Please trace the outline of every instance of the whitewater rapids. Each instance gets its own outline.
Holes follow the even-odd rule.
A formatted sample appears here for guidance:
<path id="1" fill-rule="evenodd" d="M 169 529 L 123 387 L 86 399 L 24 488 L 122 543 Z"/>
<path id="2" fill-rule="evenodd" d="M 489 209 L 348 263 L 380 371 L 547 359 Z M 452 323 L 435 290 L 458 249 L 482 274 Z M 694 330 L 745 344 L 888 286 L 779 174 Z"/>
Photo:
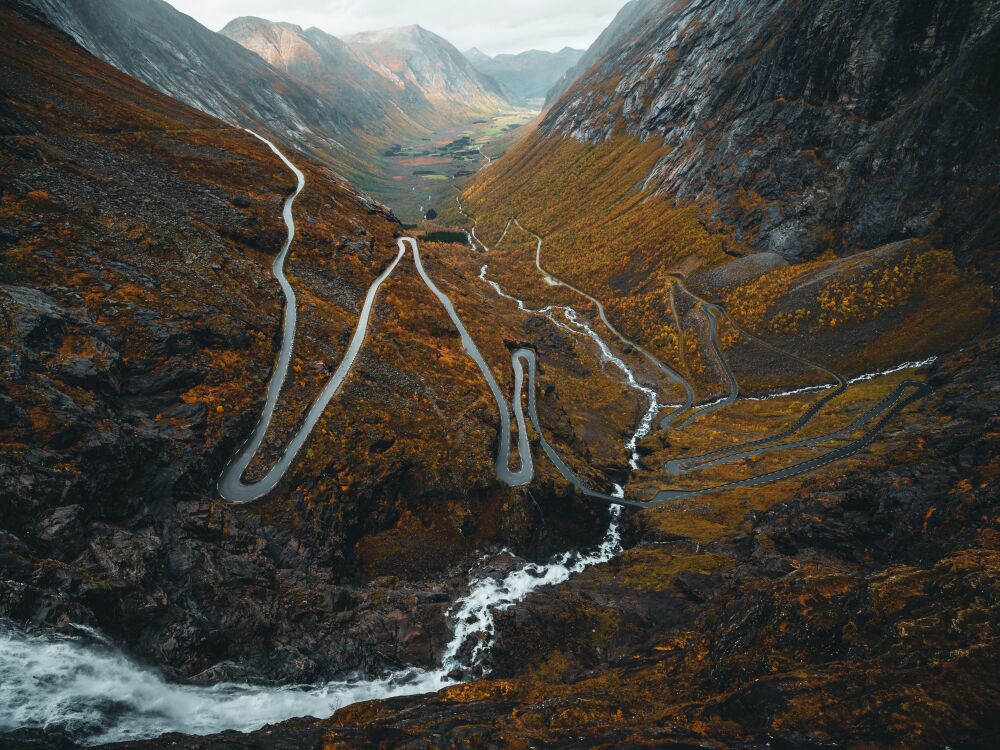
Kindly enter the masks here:
<path id="1" fill-rule="evenodd" d="M 447 614 L 453 625 L 453 636 L 443 652 L 440 666 L 432 670 L 409 668 L 374 679 L 352 679 L 307 686 L 258 686 L 225 682 L 211 687 L 168 683 L 162 675 L 131 660 L 93 630 L 78 626 L 79 635 L 31 635 L 8 623 L 0 622 L 0 730 L 61 728 L 76 741 L 88 745 L 144 739 L 175 732 L 201 736 L 231 730 L 249 732 L 273 723 L 304 716 L 327 718 L 340 708 L 356 702 L 437 691 L 460 681 L 448 676 L 478 666 L 493 644 L 494 614 L 512 607 L 540 588 L 560 584 L 576 573 L 609 560 L 621 549 L 619 528 L 620 506 L 611 506 L 611 522 L 599 547 L 588 553 L 565 552 L 546 564 L 526 563 L 501 578 L 486 577 L 472 580 L 468 595 L 456 601 Z M 485 633 L 464 659 L 461 654 L 468 640 Z"/>

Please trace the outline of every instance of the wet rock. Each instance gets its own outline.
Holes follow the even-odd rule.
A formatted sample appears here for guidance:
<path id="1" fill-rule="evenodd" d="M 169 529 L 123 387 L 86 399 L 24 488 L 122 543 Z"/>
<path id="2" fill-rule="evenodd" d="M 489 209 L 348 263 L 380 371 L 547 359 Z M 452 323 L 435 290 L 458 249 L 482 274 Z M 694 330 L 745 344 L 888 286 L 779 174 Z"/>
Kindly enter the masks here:
<path id="1" fill-rule="evenodd" d="M 25 426 L 29 423 L 27 415 L 21 407 L 11 398 L 4 394 L 0 394 L 0 429 Z"/>
<path id="2" fill-rule="evenodd" d="M 55 299 L 37 289 L 0 284 L 0 293 L 5 294 L 9 307 L 5 305 L 16 339 L 34 350 L 55 348 L 61 339 L 66 327 L 66 317 L 60 309 Z"/>
<path id="3" fill-rule="evenodd" d="M 72 741 L 63 729 L 55 728 L 51 729 L 23 729 L 15 731 L 0 732 L 0 745 L 8 750 L 79 750 L 82 746 Z"/>
<path id="4" fill-rule="evenodd" d="M 39 522 L 36 533 L 36 538 L 62 559 L 73 558 L 84 546 L 83 526 L 84 508 L 79 505 L 71 505 L 58 508 Z"/>
<path id="5" fill-rule="evenodd" d="M 20 234 L 14 227 L 0 227 L 0 252 L 14 246 L 20 240 Z"/>
<path id="6" fill-rule="evenodd" d="M 31 555 L 30 548 L 16 536 L 5 531 L 0 531 L 0 566 L 10 576 L 19 576 L 27 574 L 30 569 L 29 560 Z"/>

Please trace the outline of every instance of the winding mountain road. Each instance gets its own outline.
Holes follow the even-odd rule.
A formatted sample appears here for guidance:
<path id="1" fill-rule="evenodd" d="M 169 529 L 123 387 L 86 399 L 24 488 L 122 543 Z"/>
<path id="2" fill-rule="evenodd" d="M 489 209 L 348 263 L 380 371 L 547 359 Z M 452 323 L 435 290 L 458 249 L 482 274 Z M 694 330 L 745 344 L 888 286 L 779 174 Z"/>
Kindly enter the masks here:
<path id="1" fill-rule="evenodd" d="M 709 341 L 729 386 L 728 395 L 710 404 L 703 406 L 673 429 L 683 429 L 697 417 L 735 403 L 739 396 L 739 385 L 718 339 L 718 318 L 722 317 L 741 334 L 775 352 L 818 369 L 832 377 L 837 382 L 832 391 L 816 401 L 791 425 L 769 436 L 737 444 L 709 453 L 672 460 L 664 466 L 668 473 L 676 474 L 775 452 L 818 446 L 836 440 L 842 440 L 876 420 L 872 428 L 849 443 L 826 453 L 774 471 L 741 480 L 691 489 L 663 489 L 651 499 L 618 501 L 636 507 L 647 507 L 682 498 L 734 488 L 759 486 L 808 472 L 853 454 L 869 446 L 892 417 L 910 404 L 927 395 L 931 389 L 919 381 L 905 380 L 888 395 L 847 426 L 826 434 L 791 442 L 779 442 L 795 434 L 809 423 L 825 405 L 845 391 L 849 384 L 843 376 L 829 369 L 781 349 L 746 331 L 736 324 L 721 305 L 705 300 L 688 289 L 681 279 L 676 279 L 677 285 L 695 300 L 709 322 Z M 513 219 L 513 223 L 536 240 L 535 266 L 550 286 L 565 286 L 594 304 L 602 320 L 618 339 L 639 351 L 656 364 L 659 360 L 620 334 L 608 320 L 602 304 L 590 295 L 554 277 L 545 270 L 541 263 L 542 238 Z M 577 484 L 578 480 L 561 460 L 550 456 L 559 471 L 589 497 L 604 497 Z M 694 407 L 689 402 L 664 419 L 662 425 L 666 429 L 683 413 Z M 503 294 L 496 282 L 491 282 L 499 293 Z M 500 241 L 511 227 L 509 221 Z M 542 434 L 541 427 L 536 424 L 536 431 Z M 693 388 L 688 398 L 693 402 Z"/>
<path id="2" fill-rule="evenodd" d="M 517 450 L 519 466 L 516 470 L 510 469 L 511 410 L 492 372 L 448 297 L 434 282 L 423 265 L 417 240 L 411 237 L 397 238 L 398 254 L 368 288 L 356 328 L 344 356 L 336 370 L 309 409 L 302 424 L 287 445 L 279 459 L 260 480 L 248 483 L 243 481 L 242 476 L 262 445 L 286 377 L 294 343 L 297 315 L 296 296 L 284 273 L 284 264 L 296 232 L 292 208 L 295 200 L 305 186 L 305 176 L 271 142 L 255 133 L 248 131 L 268 146 L 297 177 L 297 187 L 284 204 L 283 216 L 287 229 L 287 238 L 272 266 L 272 271 L 281 286 L 285 299 L 282 341 L 274 371 L 269 382 L 264 409 L 251 438 L 226 466 L 218 484 L 219 496 L 232 503 L 245 503 L 261 498 L 276 487 L 290 467 L 332 399 L 339 391 L 363 345 L 379 288 L 390 277 L 409 249 L 419 276 L 445 309 L 460 336 L 463 349 L 476 363 L 483 375 L 496 402 L 500 421 L 500 429 L 495 466 L 497 477 L 511 486 L 525 486 L 534 479 L 534 469 L 521 397 L 525 379 L 524 363 L 528 363 L 529 413 L 540 436 L 541 427 L 534 404 L 536 357 L 530 349 L 519 349 L 511 356 L 514 379 L 513 411 L 517 429 Z M 616 498 L 589 490 L 568 468 L 543 437 L 543 446 L 571 482 L 588 495 L 611 500 Z"/>
<path id="3" fill-rule="evenodd" d="M 715 357 L 729 385 L 729 393 L 724 397 L 706 405 L 694 413 L 684 419 L 676 429 L 682 429 L 688 426 L 697 418 L 732 405 L 739 398 L 739 384 L 727 360 L 722 351 L 718 336 L 718 321 L 717 314 L 723 314 L 722 308 L 713 304 L 704 304 L 700 308 L 706 317 L 709 325 L 708 337 Z M 660 423 L 664 430 L 668 428 L 674 420 L 673 416 L 669 416 Z"/>
<path id="4" fill-rule="evenodd" d="M 512 219 L 515 225 L 536 240 L 535 264 L 547 284 L 554 287 L 565 287 L 594 305 L 602 322 L 613 335 L 624 345 L 633 349 L 641 354 L 657 369 L 682 388 L 685 393 L 685 402 L 666 418 L 671 421 L 690 411 L 694 406 L 696 395 L 692 386 L 684 377 L 666 365 L 646 349 L 623 335 L 609 320 L 603 304 L 594 297 L 574 286 L 565 282 L 546 271 L 541 262 L 541 256 L 543 241 L 540 236 L 524 228 L 517 219 Z"/>
<path id="5" fill-rule="evenodd" d="M 733 321 L 723 307 L 709 303 L 691 291 L 679 278 L 674 284 L 700 304 L 709 305 L 721 314 L 730 326 L 743 336 L 776 353 L 816 369 L 831 377 L 835 381 L 835 385 L 831 391 L 818 399 L 788 427 L 775 433 L 756 439 L 735 444 L 716 451 L 667 461 L 664 468 L 669 474 L 677 474 L 746 457 L 745 449 L 772 444 L 792 436 L 803 428 L 831 401 L 846 391 L 849 383 L 841 374 L 815 362 L 805 359 L 772 344 L 739 326 Z M 722 355 L 713 334 L 713 343 L 730 378 L 734 378 L 728 363 Z"/>
<path id="6" fill-rule="evenodd" d="M 251 130 L 245 131 L 265 144 L 284 164 L 295 175 L 297 183 L 295 190 L 284 202 L 282 214 L 287 231 L 285 242 L 272 264 L 272 272 L 279 284 L 285 299 L 283 315 L 282 341 L 269 384 L 264 407 L 258 423 L 246 444 L 227 465 L 219 481 L 218 490 L 222 498 L 235 503 L 245 503 L 263 496 L 276 486 L 291 464 L 302 443 L 292 451 L 290 445 L 281 459 L 262 479 L 251 484 L 244 484 L 241 478 L 249 464 L 261 447 L 272 418 L 290 364 L 294 343 L 297 319 L 297 305 L 294 290 L 284 273 L 284 265 L 295 235 L 295 225 L 292 209 L 296 199 L 305 187 L 306 181 L 303 173 L 270 141 Z M 309 435 L 300 431 L 301 443 Z"/>
<path id="7" fill-rule="evenodd" d="M 417 240 L 411 237 L 397 238 L 398 253 L 368 288 L 357 324 L 341 362 L 307 412 L 303 422 L 278 459 L 260 480 L 245 483 L 242 476 L 261 448 L 272 419 L 287 373 L 293 349 L 297 319 L 296 296 L 284 273 L 284 265 L 295 236 L 294 202 L 305 186 L 305 175 L 271 142 L 252 131 L 246 131 L 267 145 L 296 176 L 297 186 L 284 203 L 282 214 L 287 230 L 286 239 L 271 268 L 285 298 L 282 339 L 260 419 L 247 442 L 227 464 L 218 483 L 219 494 L 226 502 L 248 503 L 270 493 L 284 477 L 333 397 L 339 392 L 364 343 L 378 291 L 409 251 L 420 278 L 443 306 L 459 334 L 463 349 L 479 368 L 496 402 L 500 423 L 494 468 L 498 479 L 513 487 L 525 486 L 534 479 L 534 466 L 522 404 L 523 392 L 527 386 L 528 415 L 543 451 L 563 477 L 585 496 L 613 504 L 644 508 L 684 497 L 738 487 L 754 487 L 807 472 L 870 446 L 888 420 L 930 390 L 924 384 L 909 380 L 902 382 L 892 393 L 848 426 L 826 435 L 787 443 L 776 442 L 799 431 L 839 390 L 819 401 L 787 429 L 768 437 L 667 464 L 674 473 L 782 450 L 807 447 L 844 438 L 876 420 L 868 431 L 850 443 L 813 458 L 764 474 L 733 482 L 693 489 L 663 489 L 650 500 L 637 500 L 593 490 L 582 481 L 548 441 L 537 412 L 537 354 L 530 349 L 522 347 L 512 353 L 513 391 L 509 405 L 491 370 L 448 297 L 435 283 L 423 265 Z M 603 305 L 594 297 L 548 273 L 541 264 L 542 238 L 513 219 L 504 230 L 504 237 L 512 223 L 536 239 L 535 266 L 549 285 L 566 287 L 594 305 L 602 322 L 620 342 L 643 355 L 652 365 L 685 390 L 686 400 L 664 421 L 668 424 L 694 409 L 695 391 L 688 381 L 641 346 L 622 335 L 608 319 Z M 726 397 L 689 415 L 679 427 L 687 426 L 699 415 L 735 402 L 740 388 L 717 339 L 718 315 L 729 318 L 722 306 L 702 300 L 694 294 L 708 320 L 711 345 L 731 387 Z M 568 308 L 563 308 L 567 318 L 602 346 L 602 356 L 613 356 L 601 339 Z M 511 469 L 511 412 L 517 427 L 518 468 Z M 618 359 L 632 386 L 641 389 L 625 364 Z M 549 313 L 555 306 L 534 312 L 516 300 L 525 312 Z M 651 391 L 653 415 L 658 409 L 655 391 Z M 513 300 L 494 282 L 490 282 L 498 293 Z M 847 387 L 842 378 L 836 375 L 839 386 Z M 485 280 L 486 266 L 480 276 Z"/>

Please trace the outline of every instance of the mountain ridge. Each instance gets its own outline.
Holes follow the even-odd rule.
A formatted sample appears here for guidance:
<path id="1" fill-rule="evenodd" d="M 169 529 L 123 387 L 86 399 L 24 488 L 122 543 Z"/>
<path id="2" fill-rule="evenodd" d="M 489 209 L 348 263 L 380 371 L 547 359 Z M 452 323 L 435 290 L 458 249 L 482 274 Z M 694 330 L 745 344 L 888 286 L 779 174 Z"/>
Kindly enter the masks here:
<path id="1" fill-rule="evenodd" d="M 377 75 L 355 55 L 347 44 L 340 39 L 314 27 L 306 30 L 297 25 L 254 17 L 239 17 L 229 22 L 218 33 L 261 58 L 270 65 L 291 77 L 306 84 L 339 104 L 340 108 L 353 113 L 355 128 L 401 136 L 406 133 L 407 123 L 400 118 L 400 114 L 414 121 L 427 118 L 428 103 L 417 98 L 408 102 L 399 99 L 396 88 L 383 77 Z M 405 113 L 401 105 L 408 107 Z"/>
<path id="2" fill-rule="evenodd" d="M 438 106 L 474 108 L 484 110 L 501 108 L 509 95 L 497 81 L 477 71 L 465 57 L 447 40 L 417 24 L 410 25 L 344 35 L 343 39 L 371 68 L 403 88 L 414 86 Z"/>
<path id="3" fill-rule="evenodd" d="M 454 121 L 505 108 L 508 103 L 499 85 L 475 72 L 444 39 L 424 35 L 439 56 L 461 59 L 446 72 L 462 76 L 451 92 L 442 77 L 421 86 L 414 74 L 406 82 L 397 74 L 382 69 L 370 51 L 362 54 L 325 32 L 248 17 L 228 27 L 231 34 L 238 32 L 252 49 L 204 26 L 160 0 L 30 0 L 51 22 L 74 37 L 85 48 L 129 74 L 167 94 L 229 123 L 262 130 L 275 140 L 328 162 L 350 181 L 382 196 L 395 195 L 394 166 L 382 158 L 387 147 L 400 140 L 417 140 Z"/>
<path id="4" fill-rule="evenodd" d="M 558 100 L 574 82 L 584 74 L 614 48 L 623 45 L 629 37 L 640 36 L 642 32 L 632 32 L 635 28 L 649 22 L 651 11 L 668 0 L 630 0 L 619 11 L 608 27 L 604 30 L 579 59 L 551 88 L 546 97 L 546 108 Z M 670 0 L 676 6 L 682 6 L 686 0 Z"/>
<path id="5" fill-rule="evenodd" d="M 464 53 L 476 68 L 498 80 L 523 100 L 543 100 L 566 72 L 579 62 L 586 52 L 567 46 L 557 52 L 551 52 L 533 49 L 514 54 L 501 53 L 491 57 L 474 48 Z"/>

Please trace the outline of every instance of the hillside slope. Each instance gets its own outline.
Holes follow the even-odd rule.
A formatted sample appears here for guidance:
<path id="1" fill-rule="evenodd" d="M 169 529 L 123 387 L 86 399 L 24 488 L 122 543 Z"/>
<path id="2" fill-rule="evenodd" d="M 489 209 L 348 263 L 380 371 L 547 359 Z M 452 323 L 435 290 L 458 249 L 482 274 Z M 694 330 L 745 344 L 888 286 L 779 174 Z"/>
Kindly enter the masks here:
<path id="1" fill-rule="evenodd" d="M 493 468 L 497 413 L 483 397 L 485 386 L 443 310 L 407 261 L 380 296 L 366 349 L 285 480 L 265 501 L 241 507 L 221 503 L 215 486 L 224 466 L 257 423 L 281 331 L 282 296 L 271 269 L 286 233 L 281 210 L 295 177 L 260 140 L 152 90 L 99 60 L 19 3 L 1 9 L 0 140 L 0 445 L 0 628 L 13 621 L 39 628 L 94 627 L 139 659 L 176 679 L 306 682 L 355 671 L 434 662 L 447 628 L 443 612 L 465 581 L 469 564 L 491 546 L 543 551 L 564 533 L 597 534 L 598 512 L 584 509 L 538 533 L 533 501 L 497 481 Z M 291 370 L 253 474 L 275 459 L 341 358 L 369 286 L 396 254 L 397 222 L 319 163 L 295 157 L 307 181 L 293 208 L 299 224 L 286 271 L 298 297 L 298 324 Z M 469 289 L 455 303 L 474 311 L 490 291 L 475 278 L 478 266 L 451 263 L 465 248 L 428 244 L 424 261 L 443 287 Z M 497 374 L 511 369 L 505 342 L 526 337 L 512 324 L 466 316 Z M 544 507 L 566 492 L 551 475 L 535 491 Z"/>
<path id="2" fill-rule="evenodd" d="M 580 65 L 591 65 L 546 112 L 534 133 L 478 178 L 465 195 L 485 237 L 499 237 L 510 215 L 544 236 L 551 270 L 606 300 L 619 323 L 669 358 L 680 358 L 688 344 L 673 326 L 667 296 L 678 274 L 730 306 L 743 327 L 783 340 L 799 353 L 822 351 L 847 372 L 930 354 L 977 333 L 987 319 L 990 294 L 976 273 L 995 281 L 1000 225 L 996 211 L 1000 116 L 998 91 L 1000 11 L 995 3 L 959 2 L 799 3 L 776 0 L 747 8 L 741 2 L 637 2 L 630 3 Z M 739 257 L 760 252 L 766 261 L 751 275 Z M 798 299 L 784 295 L 807 278 L 816 279 Z M 956 316 L 951 299 L 968 301 Z M 849 259 L 860 252 L 875 262 Z"/>
<path id="3" fill-rule="evenodd" d="M 916 382 L 922 395 L 878 427 L 878 439 L 831 462 L 767 485 L 682 495 L 653 509 L 622 511 L 621 552 L 474 625 L 463 648 L 485 659 L 442 692 L 351 704 L 328 719 L 303 718 L 245 733 L 198 737 L 173 734 L 114 747 L 380 750 L 389 747 L 739 748 L 994 749 L 1000 740 L 1000 341 L 990 328 L 990 244 L 947 244 L 941 233 L 855 249 L 830 245 L 810 260 L 763 251 L 712 212 L 716 206 L 664 193 L 649 177 L 676 149 L 669 138 L 621 131 L 583 142 L 556 118 L 485 170 L 468 195 L 489 253 L 422 240 L 426 269 L 453 301 L 505 393 L 512 391 L 511 350 L 527 346 L 539 357 L 537 403 L 548 439 L 581 476 L 632 490 L 690 485 L 774 469 L 793 457 L 826 458 L 811 443 L 678 476 L 663 462 L 774 434 L 831 394 L 829 370 L 808 372 L 810 391 L 774 394 L 771 388 L 802 376 L 794 359 L 770 360 L 725 318 L 708 336 L 707 299 L 763 338 L 863 378 L 817 414 L 802 435 L 850 429 L 894 389 Z M 437 664 L 451 625 L 445 612 L 469 587 L 470 568 L 503 595 L 503 576 L 548 580 L 507 550 L 546 559 L 554 551 L 590 549 L 609 519 L 541 459 L 531 490 L 508 488 L 496 480 L 497 411 L 462 338 L 407 257 L 380 292 L 359 360 L 286 478 L 267 500 L 240 507 L 220 502 L 215 486 L 224 465 L 256 424 L 278 341 L 283 301 L 270 269 L 285 234 L 281 212 L 295 179 L 273 152 L 250 135 L 158 93 L 88 54 L 15 0 L 0 7 L 0 375 L 0 628 L 69 633 L 115 663 L 158 667 L 185 698 L 163 705 L 161 683 L 138 668 L 140 695 L 108 700 L 108 675 L 57 653 L 46 679 L 37 679 L 32 652 L 14 654 L 21 684 L 42 698 L 34 729 L 0 734 L 3 747 L 69 749 L 125 718 L 204 713 L 237 682 L 269 686 L 290 715 L 324 713 L 301 698 L 335 678 Z M 252 477 L 267 469 L 343 356 L 370 284 L 394 259 L 399 224 L 319 162 L 294 154 L 307 182 L 293 209 L 298 229 L 286 269 L 299 300 L 299 326 L 289 379 Z M 690 431 L 656 429 L 637 446 L 632 471 L 621 447 L 647 408 L 605 352 L 552 305 L 572 304 L 604 336 L 595 307 L 535 264 L 599 296 L 622 328 L 692 377 L 704 408 Z M 720 381 L 708 340 L 716 341 L 753 395 L 713 413 Z M 670 399 L 675 394 L 634 346 L 609 337 L 615 353 Z M 83 718 L 67 728 L 54 707 L 57 696 L 84 694 Z M 889 374 L 869 371 L 923 351 L 938 359 Z M 247 726 L 260 704 L 235 703 L 236 726 Z M 613 85 L 569 94 L 604 102 Z M 674 9 L 721 7 L 697 0 Z"/>

